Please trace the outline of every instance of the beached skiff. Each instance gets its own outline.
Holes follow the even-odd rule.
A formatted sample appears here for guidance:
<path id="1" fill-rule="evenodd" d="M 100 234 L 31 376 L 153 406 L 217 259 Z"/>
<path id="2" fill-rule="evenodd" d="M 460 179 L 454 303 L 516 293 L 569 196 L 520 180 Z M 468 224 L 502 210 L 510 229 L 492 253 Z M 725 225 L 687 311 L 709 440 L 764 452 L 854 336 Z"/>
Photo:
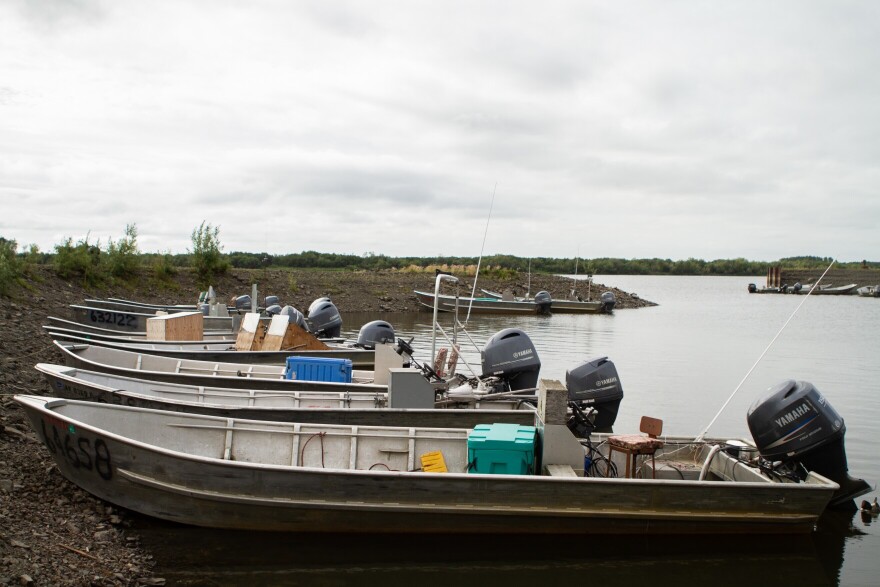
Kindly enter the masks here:
<path id="1" fill-rule="evenodd" d="M 109 340 L 102 336 L 94 336 L 86 332 L 64 331 L 48 328 L 49 337 L 55 340 L 105 347 L 124 351 L 137 352 L 178 359 L 187 359 L 216 362 L 230 362 L 263 365 L 283 365 L 289 356 L 346 359 L 351 361 L 355 369 L 373 369 L 375 362 L 375 350 L 330 343 L 327 349 L 315 350 L 296 349 L 273 351 L 239 351 L 234 349 L 234 343 L 199 341 L 169 343 L 164 341 Z"/>
<path id="2" fill-rule="evenodd" d="M 572 468 L 546 467 L 564 475 L 469 473 L 468 429 L 344 426 L 240 420 L 33 396 L 15 396 L 36 431 L 64 476 L 90 493 L 113 504 L 162 519 L 208 527 L 305 532 L 402 533 L 559 534 L 789 533 L 810 531 L 838 485 L 812 472 L 803 484 L 772 480 L 722 451 L 711 451 L 708 444 L 675 444 L 665 439 L 679 458 L 689 450 L 698 464 L 711 453 L 707 480 L 593 478 L 571 475 Z M 423 454 L 441 453 L 448 473 L 422 471 Z M 543 455 L 537 460 L 548 466 L 547 449 L 551 429 L 543 430 Z M 576 438 L 566 440 L 582 450 Z"/>
<path id="3" fill-rule="evenodd" d="M 534 423 L 534 408 L 523 400 L 508 396 L 492 399 L 483 397 L 446 399 L 429 408 L 388 408 L 388 394 L 383 392 L 274 391 L 254 389 L 236 389 L 167 383 L 103 373 L 44 363 L 34 367 L 44 376 L 53 392 L 57 397 L 155 409 L 249 419 L 328 424 L 470 428 L 480 423 L 491 422 L 530 424 Z M 434 405 L 432 392 L 428 402 Z"/>

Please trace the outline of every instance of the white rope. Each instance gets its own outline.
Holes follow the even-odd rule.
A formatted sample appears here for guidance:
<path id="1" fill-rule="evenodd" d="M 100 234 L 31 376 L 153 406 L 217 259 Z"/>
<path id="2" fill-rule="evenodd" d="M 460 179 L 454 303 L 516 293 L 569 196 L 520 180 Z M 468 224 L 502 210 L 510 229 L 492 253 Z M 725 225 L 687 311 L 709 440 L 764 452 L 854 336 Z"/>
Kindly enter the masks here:
<path id="1" fill-rule="evenodd" d="M 705 435 L 721 414 L 742 386 L 776 341 L 810 295 L 818 286 L 821 281 L 834 264 L 833 259 L 832 261 L 811 289 L 807 293 L 803 300 L 795 309 L 749 370 L 731 394 L 711 421 L 695 439 L 698 442 L 702 441 Z"/>

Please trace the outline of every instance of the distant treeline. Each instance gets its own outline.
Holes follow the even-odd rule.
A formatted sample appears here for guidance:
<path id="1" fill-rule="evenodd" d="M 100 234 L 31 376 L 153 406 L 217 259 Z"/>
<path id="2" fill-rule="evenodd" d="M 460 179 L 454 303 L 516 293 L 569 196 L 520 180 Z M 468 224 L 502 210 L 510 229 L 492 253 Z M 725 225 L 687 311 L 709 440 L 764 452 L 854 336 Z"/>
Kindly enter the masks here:
<path id="1" fill-rule="evenodd" d="M 481 266 L 514 271 L 522 273 L 585 274 L 617 275 L 628 274 L 655 275 L 722 275 L 743 276 L 764 275 L 770 265 L 793 269 L 824 269 L 831 262 L 831 258 L 815 257 L 791 257 L 768 263 L 748 260 L 743 258 L 706 261 L 699 259 L 676 260 L 655 258 L 647 259 L 596 258 L 586 259 L 540 257 L 530 258 L 507 255 L 484 256 L 481 260 L 476 257 L 395 257 L 373 254 L 360 255 L 325 253 L 310 251 L 280 255 L 236 251 L 225 255 L 232 267 L 249 268 L 277 267 L 370 270 L 420 268 L 436 266 L 473 266 L 480 262 Z M 862 262 L 836 263 L 836 268 L 857 268 L 863 266 Z M 188 265 L 187 255 L 176 255 L 171 257 L 175 264 Z M 866 267 L 880 267 L 878 262 L 864 262 Z"/>
<path id="2" fill-rule="evenodd" d="M 108 239 L 106 245 L 86 237 L 75 242 L 70 236 L 54 246 L 54 252 L 41 252 L 36 245 L 29 245 L 20 250 L 17 241 L 0 236 L 0 295 L 7 295 L 14 283 L 20 283 L 36 265 L 52 265 L 60 277 L 78 279 L 88 285 L 99 285 L 116 281 L 132 281 L 149 268 L 153 277 L 169 282 L 179 267 L 194 267 L 201 284 L 209 284 L 214 277 L 226 272 L 229 267 L 258 269 L 283 268 L 347 270 L 388 270 L 433 272 L 436 268 L 474 273 L 478 264 L 486 274 L 501 278 L 529 272 L 550 274 L 649 275 L 708 275 L 763 276 L 771 265 L 786 269 L 819 270 L 829 266 L 831 258 L 810 256 L 790 257 L 771 262 L 757 262 L 741 258 L 706 261 L 699 259 L 676 260 L 655 258 L 648 259 L 519 257 L 510 255 L 492 255 L 484 257 L 395 257 L 371 253 L 359 255 L 307 251 L 280 255 L 244 252 L 224 253 L 217 227 L 203 221 L 191 234 L 192 248 L 183 254 L 141 252 L 137 244 L 138 231 L 135 223 L 127 224 L 119 240 Z M 880 268 L 880 262 L 837 262 L 837 269 Z"/>

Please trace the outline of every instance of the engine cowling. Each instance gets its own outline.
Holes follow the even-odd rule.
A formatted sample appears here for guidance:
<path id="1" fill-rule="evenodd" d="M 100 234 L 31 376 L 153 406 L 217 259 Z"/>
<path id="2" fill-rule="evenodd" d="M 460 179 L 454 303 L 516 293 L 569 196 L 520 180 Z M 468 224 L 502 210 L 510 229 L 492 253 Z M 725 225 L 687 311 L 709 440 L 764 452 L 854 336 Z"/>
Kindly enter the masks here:
<path id="1" fill-rule="evenodd" d="M 376 320 L 364 324 L 359 331 L 356 345 L 366 349 L 375 349 L 376 345 L 388 342 L 392 343 L 395 342 L 395 332 L 393 326 L 388 322 L 381 320 Z"/>
<path id="2" fill-rule="evenodd" d="M 340 335 L 342 324 L 342 318 L 336 306 L 327 298 L 320 298 L 311 304 L 307 316 L 310 331 L 316 336 L 326 338 L 334 338 Z"/>
<path id="3" fill-rule="evenodd" d="M 520 329 L 508 328 L 497 333 L 490 338 L 481 352 L 482 373 L 483 377 L 494 376 L 503 380 L 511 391 L 516 391 L 536 388 L 538 381 L 541 363 L 536 348 L 526 333 Z"/>
<path id="4" fill-rule="evenodd" d="M 623 389 L 614 363 L 606 357 L 600 357 L 586 361 L 580 365 L 566 372 L 566 385 L 569 395 L 569 401 L 575 403 L 580 410 L 584 412 L 595 410 L 592 422 L 593 429 L 598 432 L 610 432 L 616 419 L 621 401 L 623 397 Z"/>
<path id="5" fill-rule="evenodd" d="M 289 322 L 293 323 L 307 331 L 308 329 L 304 315 L 299 310 L 294 307 L 287 305 L 282 308 L 278 314 L 288 316 Z"/>
<path id="6" fill-rule="evenodd" d="M 552 299 L 550 293 L 542 290 L 535 294 L 534 298 L 534 302 L 538 308 L 538 312 L 544 314 L 549 314 L 551 310 L 552 304 Z"/>

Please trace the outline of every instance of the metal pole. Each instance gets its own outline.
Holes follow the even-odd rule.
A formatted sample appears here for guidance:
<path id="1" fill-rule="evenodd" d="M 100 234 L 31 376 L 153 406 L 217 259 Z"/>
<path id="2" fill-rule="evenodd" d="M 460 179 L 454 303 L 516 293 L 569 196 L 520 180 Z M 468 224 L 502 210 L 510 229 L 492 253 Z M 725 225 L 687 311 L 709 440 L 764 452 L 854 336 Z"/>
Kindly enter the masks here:
<path id="1" fill-rule="evenodd" d="M 432 328 L 432 343 L 430 361 L 433 362 L 436 352 L 436 338 L 438 322 L 439 293 L 441 281 L 447 280 L 453 283 L 458 283 L 458 278 L 448 274 L 437 274 L 435 281 L 433 317 Z"/>

